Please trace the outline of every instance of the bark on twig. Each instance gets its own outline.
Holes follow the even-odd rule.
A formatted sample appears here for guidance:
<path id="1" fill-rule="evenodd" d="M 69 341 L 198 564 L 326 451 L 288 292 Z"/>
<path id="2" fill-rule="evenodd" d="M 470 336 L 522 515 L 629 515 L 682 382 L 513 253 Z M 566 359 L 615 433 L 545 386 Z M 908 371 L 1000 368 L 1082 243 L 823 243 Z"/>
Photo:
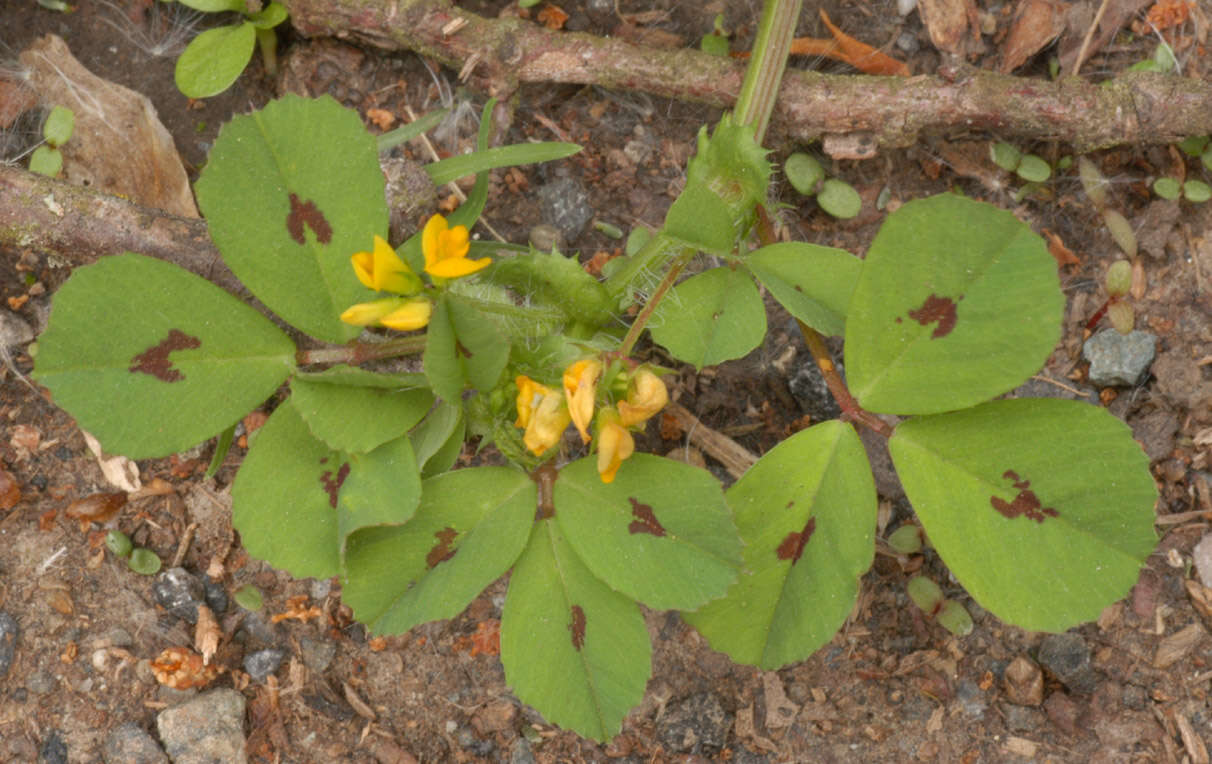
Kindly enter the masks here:
<path id="1" fill-rule="evenodd" d="M 1150 73 L 1131 73 L 1103 87 L 1075 77 L 1053 82 L 1019 78 L 964 67 L 929 76 L 904 78 L 834 75 L 787 70 L 773 124 L 796 140 L 811 141 L 830 134 L 869 133 L 875 145 L 908 146 L 924 132 L 964 129 L 992 130 L 1004 137 L 1057 140 L 1072 144 L 1079 153 L 1120 144 L 1164 143 L 1207 132 L 1212 122 L 1212 85 L 1201 80 Z M 452 6 L 449 0 L 285 0 L 293 25 L 306 36 L 334 36 L 392 50 L 409 49 L 430 57 L 458 71 L 470 70 L 472 78 L 495 95 L 508 96 L 520 83 L 541 82 L 592 84 L 724 107 L 731 107 L 742 81 L 745 63 L 689 50 L 660 50 L 580 33 L 556 32 L 517 18 L 490 20 Z"/>
<path id="2" fill-rule="evenodd" d="M 205 221 L 175 216 L 162 210 L 142 206 L 120 198 L 8 166 L 0 165 L 0 249 L 35 249 L 49 252 L 68 261 L 72 267 L 88 264 L 105 255 L 133 251 L 175 263 L 236 294 L 247 297 L 248 293 L 223 262 L 211 241 Z"/>

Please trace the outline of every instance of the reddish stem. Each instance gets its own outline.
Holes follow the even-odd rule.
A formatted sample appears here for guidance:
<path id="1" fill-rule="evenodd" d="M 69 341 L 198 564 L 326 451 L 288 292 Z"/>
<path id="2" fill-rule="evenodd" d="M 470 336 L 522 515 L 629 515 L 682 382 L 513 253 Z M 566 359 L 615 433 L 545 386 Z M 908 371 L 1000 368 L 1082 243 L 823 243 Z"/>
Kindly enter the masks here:
<path id="1" fill-rule="evenodd" d="M 824 378 L 831 393 L 841 408 L 843 421 L 851 421 L 863 425 L 888 439 L 893 433 L 893 428 L 887 423 L 862 408 L 853 397 L 838 373 L 822 337 L 816 330 L 797 320 L 806 343 Z"/>

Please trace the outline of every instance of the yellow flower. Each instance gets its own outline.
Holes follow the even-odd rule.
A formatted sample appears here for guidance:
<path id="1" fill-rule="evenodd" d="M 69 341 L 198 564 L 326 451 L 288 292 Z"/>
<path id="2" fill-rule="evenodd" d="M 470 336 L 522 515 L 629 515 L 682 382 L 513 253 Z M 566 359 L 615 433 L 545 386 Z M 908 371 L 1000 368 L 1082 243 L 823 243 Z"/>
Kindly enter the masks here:
<path id="1" fill-rule="evenodd" d="M 597 381 L 602 371 L 602 364 L 594 359 L 583 359 L 574 363 L 566 369 L 563 375 L 563 387 L 572 421 L 580 433 L 583 443 L 590 443 L 588 428 L 593 415 Z"/>
<path id="2" fill-rule="evenodd" d="M 427 299 L 421 298 L 406 299 L 398 298 L 387 298 L 350 306 L 340 317 L 343 322 L 358 326 L 378 325 L 401 331 L 408 331 L 422 328 L 427 325 L 432 311 L 432 305 Z"/>
<path id="3" fill-rule="evenodd" d="M 527 448 L 537 457 L 558 443 L 571 420 L 562 394 L 536 382 L 523 375 L 519 375 L 516 379 L 519 390 L 517 401 L 518 418 L 514 425 L 525 429 L 523 441 Z"/>
<path id="4" fill-rule="evenodd" d="M 450 228 L 445 218 L 435 213 L 427 222 L 422 233 L 422 249 L 425 260 L 425 270 L 432 276 L 449 279 L 462 277 L 476 272 L 487 267 L 491 262 L 490 257 L 472 261 L 466 257 L 469 251 L 469 233 L 466 227 L 461 225 Z"/>
<path id="5" fill-rule="evenodd" d="M 644 422 L 662 409 L 668 402 L 668 391 L 660 377 L 647 368 L 641 367 L 632 376 L 628 386 L 625 400 L 618 403 L 621 424 L 628 427 Z"/>
<path id="6" fill-rule="evenodd" d="M 384 239 L 375 235 L 373 252 L 359 252 L 352 255 L 351 260 L 356 275 L 361 283 L 371 289 L 408 295 L 420 291 L 422 284 L 419 278 L 411 269 L 396 253 Z"/>
<path id="7" fill-rule="evenodd" d="M 611 483 L 614 479 L 622 461 L 631 456 L 635 446 L 631 433 L 620 423 L 618 413 L 611 409 L 605 409 L 600 413 L 597 421 L 598 447 L 597 468 L 603 483 Z"/>

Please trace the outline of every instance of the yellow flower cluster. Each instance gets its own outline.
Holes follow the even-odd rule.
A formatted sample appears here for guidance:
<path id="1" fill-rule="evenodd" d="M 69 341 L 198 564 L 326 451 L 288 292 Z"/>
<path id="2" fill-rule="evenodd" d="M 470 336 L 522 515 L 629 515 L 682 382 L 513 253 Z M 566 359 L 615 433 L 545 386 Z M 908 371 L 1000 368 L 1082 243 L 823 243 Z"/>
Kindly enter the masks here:
<path id="1" fill-rule="evenodd" d="M 584 443 L 590 443 L 589 425 L 593 421 L 597 435 L 598 470 L 603 482 L 608 483 L 613 481 L 622 462 L 634 452 L 635 442 L 629 429 L 642 424 L 668 404 L 668 392 L 660 378 L 648 368 L 640 367 L 630 374 L 625 398 L 614 405 L 600 408 L 595 419 L 594 414 L 598 382 L 603 370 L 601 362 L 595 359 L 583 359 L 572 364 L 564 372 L 562 382 L 563 390 L 553 390 L 523 375 L 517 377 L 518 394 L 516 404 L 518 415 L 515 425 L 524 430 L 523 442 L 534 455 L 540 455 L 557 444 L 570 423 L 575 426 Z"/>
<path id="2" fill-rule="evenodd" d="M 420 278 L 383 238 L 375 235 L 373 252 L 357 252 L 350 259 L 358 281 L 370 289 L 401 295 L 353 305 L 339 316 L 343 322 L 359 326 L 382 326 L 401 331 L 421 329 L 428 324 L 432 311 L 432 301 L 419 294 L 424 286 Z M 472 274 L 488 266 L 492 261 L 488 258 L 473 260 L 467 258 L 470 246 L 468 229 L 461 225 L 451 228 L 443 216 L 434 214 L 428 221 L 422 233 L 422 250 L 425 260 L 425 271 L 436 279 L 452 279 Z"/>

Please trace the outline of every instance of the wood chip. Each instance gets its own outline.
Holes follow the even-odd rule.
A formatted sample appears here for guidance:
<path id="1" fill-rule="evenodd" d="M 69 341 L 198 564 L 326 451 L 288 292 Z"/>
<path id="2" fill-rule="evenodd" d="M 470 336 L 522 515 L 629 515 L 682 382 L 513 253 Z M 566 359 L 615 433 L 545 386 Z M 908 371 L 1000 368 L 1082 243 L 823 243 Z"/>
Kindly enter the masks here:
<path id="1" fill-rule="evenodd" d="M 347 682 L 342 682 L 345 698 L 358 715 L 371 721 L 376 720 L 376 715 L 372 708 L 361 699 L 351 685 Z"/>
<path id="2" fill-rule="evenodd" d="M 1009 736 L 1004 744 L 1004 748 L 1008 753 L 1030 759 L 1035 758 L 1038 748 L 1038 744 L 1028 739 L 1015 736 Z"/>
<path id="3" fill-rule="evenodd" d="M 923 23 L 927 27 L 933 46 L 942 51 L 958 55 L 963 55 L 971 21 L 977 18 L 975 6 L 971 0 L 918 0 L 918 10 Z"/>
<path id="4" fill-rule="evenodd" d="M 1175 723 L 1178 729 L 1181 740 L 1190 757 L 1191 764 L 1209 764 L 1209 755 L 1206 747 L 1200 736 L 1195 731 L 1189 719 L 1182 713 L 1176 710 L 1173 713 Z"/>
<path id="5" fill-rule="evenodd" d="M 1165 669 L 1176 663 L 1192 651 L 1205 635 L 1205 629 L 1198 623 L 1192 623 L 1181 630 L 1161 640 L 1153 661 L 1153 668 Z"/>
<path id="6" fill-rule="evenodd" d="M 1003 44 L 1001 59 L 998 70 L 1002 74 L 1010 73 L 1056 39 L 1066 27 L 1066 14 L 1069 4 L 1056 0 L 1024 0 L 1019 3 L 1009 32 Z"/>
<path id="7" fill-rule="evenodd" d="M 210 608 L 204 604 L 199 604 L 197 610 L 197 621 L 194 634 L 194 647 L 202 656 L 204 665 L 209 665 L 218 647 L 222 634 L 221 630 Z"/>
<path id="8" fill-rule="evenodd" d="M 782 683 L 776 672 L 767 672 L 762 675 L 765 706 L 765 726 L 770 730 L 777 730 L 790 726 L 795 720 L 801 708 L 786 696 Z"/>

